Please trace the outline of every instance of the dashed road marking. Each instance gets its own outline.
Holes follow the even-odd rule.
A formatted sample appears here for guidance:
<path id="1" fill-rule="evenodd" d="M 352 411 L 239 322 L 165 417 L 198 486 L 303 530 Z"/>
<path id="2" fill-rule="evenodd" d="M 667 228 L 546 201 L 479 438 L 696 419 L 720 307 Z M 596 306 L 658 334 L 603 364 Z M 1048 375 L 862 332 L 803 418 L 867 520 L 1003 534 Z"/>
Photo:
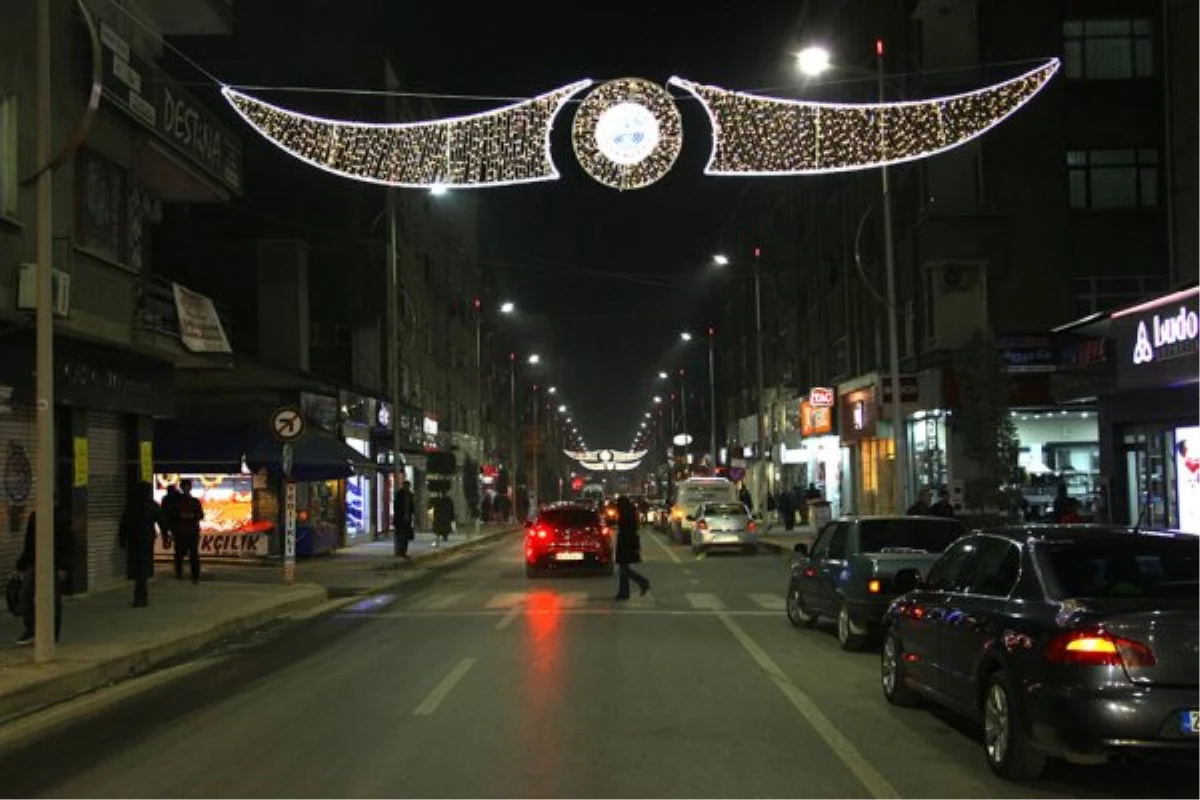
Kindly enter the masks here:
<path id="1" fill-rule="evenodd" d="M 473 666 L 477 659 L 469 657 L 461 660 L 433 689 L 413 712 L 414 716 L 428 716 L 434 713 L 439 705 Z"/>

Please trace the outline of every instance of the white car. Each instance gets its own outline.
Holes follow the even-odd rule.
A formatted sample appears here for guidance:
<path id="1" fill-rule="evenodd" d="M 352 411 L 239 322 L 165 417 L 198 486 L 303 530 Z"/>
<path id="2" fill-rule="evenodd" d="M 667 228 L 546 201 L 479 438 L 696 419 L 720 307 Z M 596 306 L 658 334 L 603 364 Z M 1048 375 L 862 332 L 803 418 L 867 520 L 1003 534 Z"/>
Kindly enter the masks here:
<path id="1" fill-rule="evenodd" d="M 688 544 L 691 540 L 694 516 L 705 503 L 738 503 L 736 485 L 724 478 L 697 477 L 683 480 L 676 484 L 675 495 L 671 509 L 668 529 L 672 539 L 682 544 Z"/>
<path id="2" fill-rule="evenodd" d="M 687 518 L 692 522 L 691 537 L 691 545 L 693 553 L 700 554 L 712 549 L 739 549 L 752 554 L 758 551 L 757 525 L 745 505 L 740 502 L 703 503 L 695 515 Z"/>

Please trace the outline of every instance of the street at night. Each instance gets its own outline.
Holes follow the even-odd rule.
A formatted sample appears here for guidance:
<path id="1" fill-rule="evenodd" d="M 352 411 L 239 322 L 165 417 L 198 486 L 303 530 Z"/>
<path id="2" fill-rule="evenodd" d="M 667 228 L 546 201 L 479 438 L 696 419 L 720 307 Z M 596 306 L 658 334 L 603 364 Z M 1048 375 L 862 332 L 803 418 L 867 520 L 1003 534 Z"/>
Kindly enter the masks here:
<path id="1" fill-rule="evenodd" d="M 529 582 L 521 570 L 520 540 L 511 538 L 435 570 L 400 590 L 370 597 L 327 615 L 282 625 L 128 685 L 122 696 L 60 719 L 52 732 L 37 734 L 37 715 L 4 730 L 1 794 L 14 797 L 1056 797 L 1194 796 L 1194 768 L 1054 765 L 1038 782 L 1016 785 L 991 776 L 981 757 L 978 728 L 928 709 L 891 709 L 880 694 L 878 653 L 843 653 L 830 627 L 798 631 L 788 625 L 782 609 L 787 560 L 777 554 L 696 557 L 648 531 L 642 539 L 651 592 L 622 606 L 612 600 L 613 580 L 589 575 L 557 575 Z"/>

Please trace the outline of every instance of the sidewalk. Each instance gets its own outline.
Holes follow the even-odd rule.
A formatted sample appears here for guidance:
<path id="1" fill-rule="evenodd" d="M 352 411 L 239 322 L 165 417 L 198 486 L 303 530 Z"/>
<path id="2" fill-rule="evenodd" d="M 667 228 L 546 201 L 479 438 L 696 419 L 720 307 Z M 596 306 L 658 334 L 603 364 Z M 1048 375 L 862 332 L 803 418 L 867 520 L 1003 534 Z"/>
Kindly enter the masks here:
<path id="1" fill-rule="evenodd" d="M 150 608 L 131 608 L 132 583 L 81 597 L 64 597 L 62 635 L 54 662 L 35 664 L 32 646 L 21 647 L 14 644 L 22 626 L 20 620 L 5 613 L 0 624 L 0 722 L 71 698 L 195 652 L 219 640 L 244 633 L 283 616 L 319 613 L 332 597 L 351 599 L 418 577 L 419 566 L 514 532 L 511 526 L 488 525 L 475 537 L 473 527 L 450 538 L 448 543 L 435 547 L 433 533 L 419 533 L 409 547 L 410 559 L 394 559 L 391 539 L 346 547 L 331 555 L 297 561 L 295 584 L 283 585 L 280 565 L 254 566 L 225 563 L 205 563 L 200 584 L 175 580 L 170 566 L 161 564 L 150 587 Z"/>

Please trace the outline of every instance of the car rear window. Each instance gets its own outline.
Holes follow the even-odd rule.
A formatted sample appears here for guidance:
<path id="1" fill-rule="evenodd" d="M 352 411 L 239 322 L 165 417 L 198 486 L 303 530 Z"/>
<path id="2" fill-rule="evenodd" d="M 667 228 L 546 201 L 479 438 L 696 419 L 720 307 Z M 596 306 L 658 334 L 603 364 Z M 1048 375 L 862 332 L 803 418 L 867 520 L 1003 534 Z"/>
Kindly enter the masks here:
<path id="1" fill-rule="evenodd" d="M 1048 593 L 1057 599 L 1118 597 L 1147 598 L 1195 597 L 1200 583 L 1200 540 L 1192 537 L 1168 537 L 1149 534 L 1132 534 L 1125 536 L 1091 540 L 1051 541 L 1039 543 L 1037 549 L 1043 556 Z"/>
<path id="2" fill-rule="evenodd" d="M 941 553 L 953 542 L 965 533 L 963 526 L 955 520 L 912 519 L 860 520 L 861 553 L 908 552 Z"/>
<path id="3" fill-rule="evenodd" d="M 598 517 L 596 513 L 582 509 L 553 509 L 542 511 L 539 516 L 541 522 L 558 527 L 579 528 L 598 525 Z"/>
<path id="4" fill-rule="evenodd" d="M 704 507 L 705 513 L 709 515 L 746 515 L 746 509 L 741 503 L 723 503 L 721 504 L 710 504 Z"/>

